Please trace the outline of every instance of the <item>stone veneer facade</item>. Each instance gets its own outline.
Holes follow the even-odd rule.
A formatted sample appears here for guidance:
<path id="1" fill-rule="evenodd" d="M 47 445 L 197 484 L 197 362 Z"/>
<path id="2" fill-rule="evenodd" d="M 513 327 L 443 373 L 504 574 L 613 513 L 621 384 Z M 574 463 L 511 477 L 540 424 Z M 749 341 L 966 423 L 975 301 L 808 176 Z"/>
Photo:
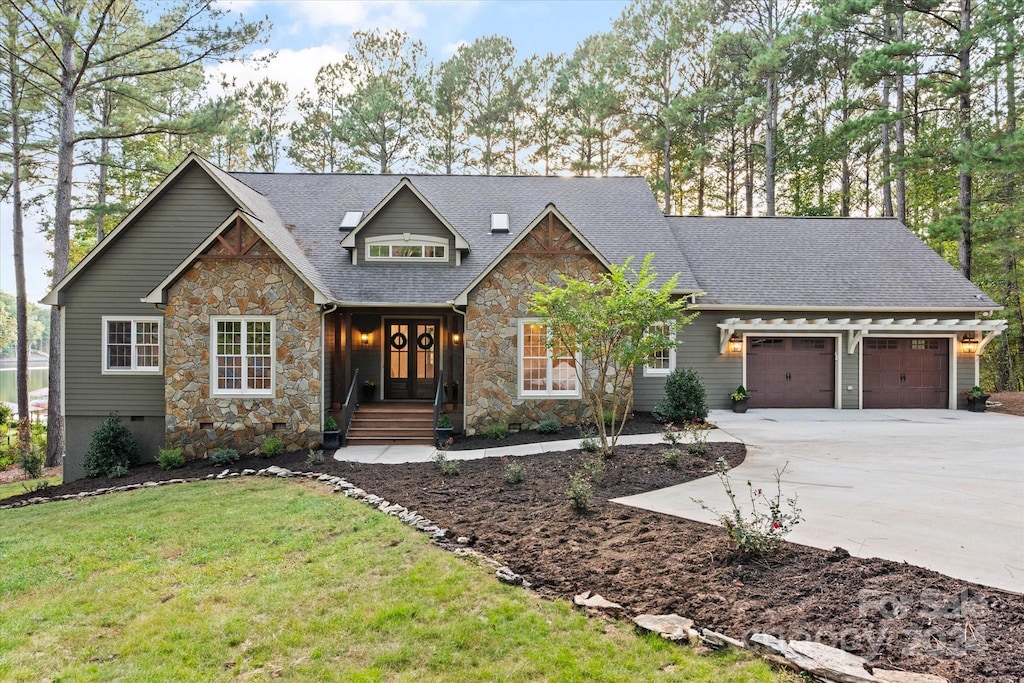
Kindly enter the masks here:
<path id="1" fill-rule="evenodd" d="M 169 288 L 164 327 L 165 357 L 166 440 L 168 447 L 181 447 L 188 458 L 204 457 L 208 451 L 228 446 L 243 454 L 252 451 L 268 436 L 282 437 L 288 450 L 307 447 L 320 440 L 321 362 L 320 312 L 307 285 L 279 258 L 251 259 L 216 258 L 199 260 Z M 275 373 L 273 397 L 211 397 L 211 338 L 210 317 L 219 315 L 273 316 L 275 320 Z M 249 253 L 268 253 L 262 243 Z"/>
<path id="2" fill-rule="evenodd" d="M 574 425 L 591 418 L 582 399 L 518 397 L 518 327 L 520 319 L 537 317 L 529 311 L 529 297 L 541 284 L 556 286 L 561 284 L 561 275 L 576 279 L 592 279 L 607 271 L 601 262 L 556 219 L 553 232 L 536 240 L 530 237 L 520 243 L 528 252 L 555 251 L 559 253 L 523 253 L 513 249 L 470 293 L 467 304 L 465 328 L 465 421 L 467 434 L 473 434 L 484 426 L 498 422 L 521 423 L 525 430 L 546 419 L 554 419 L 565 425 Z M 542 232 L 547 228 L 539 224 L 533 231 Z M 557 243 L 557 250 L 550 247 Z"/>

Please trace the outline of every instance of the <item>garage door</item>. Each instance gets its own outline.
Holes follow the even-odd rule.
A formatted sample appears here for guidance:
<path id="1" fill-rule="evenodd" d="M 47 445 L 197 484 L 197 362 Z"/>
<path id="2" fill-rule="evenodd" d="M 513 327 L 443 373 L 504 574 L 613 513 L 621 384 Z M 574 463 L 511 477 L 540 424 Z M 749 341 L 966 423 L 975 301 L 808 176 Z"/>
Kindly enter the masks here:
<path id="1" fill-rule="evenodd" d="M 949 397 L 949 340 L 934 338 L 878 338 L 866 337 L 863 341 L 863 408 L 947 408 Z"/>
<path id="2" fill-rule="evenodd" d="M 834 407 L 835 395 L 835 339 L 831 337 L 823 338 L 789 337 L 747 337 L 747 387 L 751 394 L 749 405 L 753 407 L 798 408 Z"/>

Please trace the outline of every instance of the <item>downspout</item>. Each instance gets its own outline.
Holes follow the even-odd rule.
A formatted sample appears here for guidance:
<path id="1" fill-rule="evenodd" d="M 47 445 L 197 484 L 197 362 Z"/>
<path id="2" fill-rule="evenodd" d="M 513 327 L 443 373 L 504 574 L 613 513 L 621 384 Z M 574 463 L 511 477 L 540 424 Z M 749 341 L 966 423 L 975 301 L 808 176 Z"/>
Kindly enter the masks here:
<path id="1" fill-rule="evenodd" d="M 321 321 L 320 334 L 321 356 L 320 372 L 321 378 L 319 404 L 321 408 L 318 420 L 319 430 L 323 432 L 323 424 L 325 412 L 325 392 L 327 379 L 325 375 L 325 363 L 326 359 L 325 340 L 325 336 L 326 316 L 337 310 L 338 304 L 332 304 L 328 307 L 321 304 Z"/>

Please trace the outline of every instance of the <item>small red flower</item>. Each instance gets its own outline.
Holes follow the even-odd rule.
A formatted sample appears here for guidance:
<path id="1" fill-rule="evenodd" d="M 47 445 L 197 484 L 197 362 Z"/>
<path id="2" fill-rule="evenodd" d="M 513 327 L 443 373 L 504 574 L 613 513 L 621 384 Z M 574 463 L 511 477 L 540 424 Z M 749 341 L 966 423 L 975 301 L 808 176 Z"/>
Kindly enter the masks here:
<path id="1" fill-rule="evenodd" d="M 772 523 L 773 528 L 777 529 L 781 527 L 781 524 L 777 521 L 773 521 L 773 525 Z"/>

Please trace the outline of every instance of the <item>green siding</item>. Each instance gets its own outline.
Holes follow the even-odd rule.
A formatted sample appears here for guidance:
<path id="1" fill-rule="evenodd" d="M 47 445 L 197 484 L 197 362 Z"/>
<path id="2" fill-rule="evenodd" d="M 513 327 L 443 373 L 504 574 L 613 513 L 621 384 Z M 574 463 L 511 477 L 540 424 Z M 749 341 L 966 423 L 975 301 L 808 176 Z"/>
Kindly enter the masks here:
<path id="1" fill-rule="evenodd" d="M 63 464 L 63 481 L 72 481 L 84 478 L 85 474 L 82 464 L 90 443 L 92 433 L 101 426 L 108 415 L 70 415 L 66 417 L 65 423 L 67 447 L 68 452 Z M 158 416 L 138 416 L 136 421 L 124 416 L 122 423 L 140 443 L 142 463 L 155 461 L 159 451 L 165 445 L 165 425 L 162 413 Z"/>
<path id="2" fill-rule="evenodd" d="M 126 418 L 146 416 L 145 424 L 159 424 L 162 435 L 165 410 L 164 374 L 126 375 L 102 375 L 102 316 L 162 316 L 162 310 L 140 301 L 176 267 L 236 208 L 235 204 L 206 173 L 194 166 L 182 173 L 173 185 L 110 244 L 65 290 L 64 337 L 65 368 L 64 385 L 65 414 L 70 426 L 72 417 L 81 416 L 89 425 L 94 416 L 116 411 Z M 69 425 L 67 457 L 72 472 L 88 447 L 87 434 L 72 431 Z"/>
<path id="3" fill-rule="evenodd" d="M 402 188 L 356 236 L 357 261 L 361 265 L 370 266 L 387 265 L 387 262 L 367 262 L 365 255 L 365 243 L 367 238 L 388 235 L 407 233 L 445 239 L 449 242 L 446 251 L 447 261 L 438 261 L 424 260 L 424 264 L 440 264 L 453 262 L 454 238 L 452 234 L 432 212 L 407 188 Z"/>
<path id="4" fill-rule="evenodd" d="M 729 318 L 749 319 L 754 317 L 775 318 L 864 318 L 873 316 L 862 312 L 839 312 L 775 311 L 760 313 L 751 312 L 703 311 L 694 322 L 682 328 L 676 358 L 676 368 L 691 367 L 700 374 L 707 390 L 708 404 L 711 409 L 730 409 L 729 395 L 743 380 L 743 364 L 741 354 L 719 353 L 719 323 Z M 837 342 L 837 350 L 840 354 L 840 395 L 842 409 L 858 409 L 860 402 L 860 380 L 861 346 L 852 354 L 847 353 L 849 334 L 844 332 Z M 651 411 L 663 395 L 664 377 L 642 377 L 642 368 L 636 368 L 634 406 L 637 411 Z M 958 353 L 958 343 L 951 344 L 951 358 L 955 358 L 957 393 L 974 385 L 974 358 Z M 885 313 L 885 318 L 920 317 L 916 314 Z M 835 332 L 822 332 L 818 336 L 833 336 Z M 806 336 L 816 336 L 809 330 Z M 914 336 L 894 334 L 891 336 Z M 965 405 L 961 398 L 958 404 Z M 954 313 L 945 317 L 955 317 Z"/>

